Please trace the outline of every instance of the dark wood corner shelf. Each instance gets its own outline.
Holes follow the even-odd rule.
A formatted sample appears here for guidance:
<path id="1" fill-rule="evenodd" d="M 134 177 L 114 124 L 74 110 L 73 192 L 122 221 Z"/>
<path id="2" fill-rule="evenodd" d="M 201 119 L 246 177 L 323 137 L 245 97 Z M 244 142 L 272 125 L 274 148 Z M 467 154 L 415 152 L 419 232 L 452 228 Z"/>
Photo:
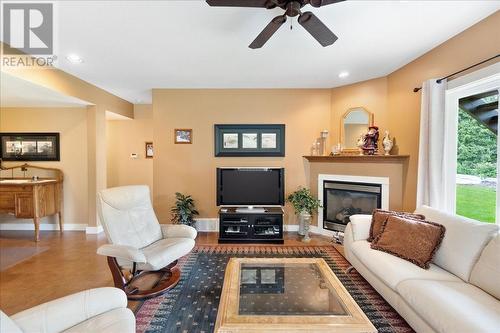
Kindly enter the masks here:
<path id="1" fill-rule="evenodd" d="M 346 154 L 340 154 L 342 155 L 326 156 L 302 156 L 310 162 L 339 162 L 366 163 L 374 163 L 397 162 L 404 162 L 409 159 L 410 155 L 368 155 Z"/>

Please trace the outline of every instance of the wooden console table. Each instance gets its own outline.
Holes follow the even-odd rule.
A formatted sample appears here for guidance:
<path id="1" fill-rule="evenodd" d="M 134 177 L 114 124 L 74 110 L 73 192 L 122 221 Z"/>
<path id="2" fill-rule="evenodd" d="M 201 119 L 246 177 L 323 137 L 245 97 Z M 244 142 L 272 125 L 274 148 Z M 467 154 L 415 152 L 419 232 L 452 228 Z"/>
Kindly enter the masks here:
<path id="1" fill-rule="evenodd" d="M 35 234 L 35 241 L 39 241 L 39 234 L 40 218 L 58 214 L 59 227 L 61 232 L 63 231 L 62 204 L 63 192 L 62 188 L 63 180 L 63 176 L 61 171 L 56 169 L 37 167 L 25 164 L 24 165 L 6 168 L 2 168 L 2 171 L 11 170 L 13 175 L 15 169 L 19 169 L 23 172 L 27 172 L 29 168 L 41 170 L 44 172 L 54 172 L 55 178 L 40 178 L 35 181 L 30 178 L 19 178 L 15 177 L 9 178 L 4 177 L 0 179 L 0 214 L 12 214 L 17 218 L 32 218 L 34 222 Z"/>

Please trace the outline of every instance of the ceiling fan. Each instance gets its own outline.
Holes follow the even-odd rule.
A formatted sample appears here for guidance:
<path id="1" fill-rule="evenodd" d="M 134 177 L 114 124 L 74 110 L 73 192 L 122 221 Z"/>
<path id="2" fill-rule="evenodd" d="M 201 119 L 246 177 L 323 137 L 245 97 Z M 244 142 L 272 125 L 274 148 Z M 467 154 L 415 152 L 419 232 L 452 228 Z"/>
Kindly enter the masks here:
<path id="1" fill-rule="evenodd" d="M 279 7 L 285 10 L 285 13 L 272 19 L 271 21 L 249 46 L 253 49 L 261 48 L 271 37 L 286 21 L 288 17 L 294 17 L 298 15 L 298 23 L 302 26 L 324 47 L 333 44 L 338 38 L 321 20 L 311 12 L 302 12 L 301 9 L 308 4 L 314 7 L 320 7 L 341 2 L 346 0 L 205 0 L 211 6 L 240 7 L 254 7 L 270 9 Z"/>

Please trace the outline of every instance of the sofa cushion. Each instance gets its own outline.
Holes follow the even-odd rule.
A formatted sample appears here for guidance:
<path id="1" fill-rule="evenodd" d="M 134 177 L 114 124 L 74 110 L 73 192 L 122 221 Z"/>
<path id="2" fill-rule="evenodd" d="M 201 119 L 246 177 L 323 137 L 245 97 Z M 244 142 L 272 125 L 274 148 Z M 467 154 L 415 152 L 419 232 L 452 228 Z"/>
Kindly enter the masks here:
<path id="1" fill-rule="evenodd" d="M 371 215 L 356 214 L 349 217 L 350 221 L 349 224 L 351 227 L 353 240 L 356 241 L 362 240 L 366 240 L 369 236 L 370 227 L 372 219 Z"/>
<path id="2" fill-rule="evenodd" d="M 500 299 L 500 234 L 497 234 L 485 247 L 478 261 L 474 267 L 471 274 L 470 282 L 487 292 L 498 299 Z"/>
<path id="3" fill-rule="evenodd" d="M 118 333 L 136 333 L 136 321 L 133 312 L 127 308 L 120 308 L 112 310 L 91 318 L 64 331 L 64 333 L 72 333 L 95 332 Z"/>
<path id="4" fill-rule="evenodd" d="M 23 333 L 23 332 L 13 320 L 7 316 L 4 312 L 0 310 L 0 332 L 3 333 Z"/>
<path id="5" fill-rule="evenodd" d="M 371 246 L 372 249 L 383 251 L 399 257 L 413 263 L 422 268 L 429 268 L 431 261 L 445 234 L 445 229 L 442 225 L 431 222 L 398 216 L 389 216 L 383 224 L 380 234 L 376 237 Z"/>
<path id="6" fill-rule="evenodd" d="M 374 250 L 370 248 L 370 243 L 366 241 L 358 241 L 353 243 L 350 250 L 356 257 L 360 261 L 374 274 L 378 277 L 388 286 L 392 289 L 396 290 L 397 285 L 403 281 L 410 279 L 427 279 L 451 281 L 461 281 L 459 278 L 435 265 L 431 264 L 428 270 L 423 269 L 407 261 L 384 252 Z"/>
<path id="7" fill-rule="evenodd" d="M 409 213 L 392 211 L 388 211 L 380 209 L 375 209 L 372 214 L 372 218 L 368 240 L 370 242 L 374 240 L 382 231 L 382 226 L 387 219 L 391 216 L 397 216 L 414 218 L 419 219 L 425 219 L 425 216 L 418 214 L 413 214 Z"/>
<path id="8" fill-rule="evenodd" d="M 436 332 L 473 333 L 489 333 L 498 332 L 500 328 L 500 302 L 480 289 L 472 285 L 462 281 L 458 282 L 426 280 L 407 280 L 398 285 L 397 290 L 406 303 L 429 324 Z"/>
<path id="9" fill-rule="evenodd" d="M 143 252 L 146 257 L 147 263 L 142 263 L 138 265 L 138 269 L 151 271 L 152 270 L 158 270 L 166 266 L 187 254 L 192 250 L 195 244 L 194 240 L 190 238 L 166 238 L 158 241 L 142 249 Z"/>
<path id="10" fill-rule="evenodd" d="M 433 261 L 435 264 L 456 275 L 465 281 L 469 281 L 470 274 L 483 249 L 489 241 L 498 231 L 498 225 L 483 223 L 460 216 L 445 213 L 423 205 L 414 212 L 425 215 L 427 220 L 442 224 L 446 229 L 446 234 L 440 247 L 437 251 Z"/>

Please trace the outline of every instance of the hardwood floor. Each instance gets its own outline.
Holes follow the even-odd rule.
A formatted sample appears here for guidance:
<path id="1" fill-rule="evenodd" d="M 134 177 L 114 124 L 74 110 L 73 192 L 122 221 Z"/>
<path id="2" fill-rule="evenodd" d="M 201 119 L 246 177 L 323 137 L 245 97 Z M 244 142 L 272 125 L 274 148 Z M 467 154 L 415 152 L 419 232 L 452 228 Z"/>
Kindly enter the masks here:
<path id="1" fill-rule="evenodd" d="M 105 257 L 96 254 L 96 249 L 107 242 L 104 232 L 98 235 L 87 235 L 83 232 L 66 231 L 62 235 L 58 232 L 44 231 L 40 233 L 40 242 L 33 243 L 33 231 L 1 231 L 0 236 L 0 250 L 13 247 L 20 247 L 47 248 L 42 253 L 37 253 L 25 260 L 0 272 L 0 309 L 8 315 L 13 314 L 36 305 L 86 289 L 107 286 L 113 286 L 111 274 L 108 268 Z M 328 245 L 332 244 L 329 238 L 313 235 L 310 243 L 304 243 L 300 241 L 296 233 L 285 233 L 285 245 L 292 246 Z M 218 233 L 199 233 L 196 241 L 197 245 L 216 245 Z M 252 246 L 259 246 L 259 244 L 248 244 Z"/>

